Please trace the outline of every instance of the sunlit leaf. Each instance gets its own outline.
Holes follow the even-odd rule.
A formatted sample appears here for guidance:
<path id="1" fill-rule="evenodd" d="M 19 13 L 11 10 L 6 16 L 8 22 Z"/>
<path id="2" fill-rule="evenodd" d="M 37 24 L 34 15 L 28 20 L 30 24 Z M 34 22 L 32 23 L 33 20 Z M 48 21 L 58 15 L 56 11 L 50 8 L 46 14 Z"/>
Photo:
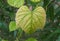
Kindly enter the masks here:
<path id="1" fill-rule="evenodd" d="M 9 25 L 9 30 L 12 31 L 16 30 L 17 29 L 16 24 L 16 22 L 15 21 L 11 21 Z"/>
<path id="2" fill-rule="evenodd" d="M 30 0 L 33 2 L 40 2 L 42 0 Z"/>
<path id="3" fill-rule="evenodd" d="M 7 0 L 8 4 L 10 5 L 18 8 L 24 4 L 24 0 Z"/>
<path id="4" fill-rule="evenodd" d="M 23 6 L 17 11 L 16 16 L 16 24 L 17 26 L 22 28 L 26 33 L 32 33 L 39 29 L 43 29 L 46 21 L 46 15 L 45 10 L 41 7 L 37 7 L 35 10 L 31 11 L 29 10 L 27 6 Z"/>

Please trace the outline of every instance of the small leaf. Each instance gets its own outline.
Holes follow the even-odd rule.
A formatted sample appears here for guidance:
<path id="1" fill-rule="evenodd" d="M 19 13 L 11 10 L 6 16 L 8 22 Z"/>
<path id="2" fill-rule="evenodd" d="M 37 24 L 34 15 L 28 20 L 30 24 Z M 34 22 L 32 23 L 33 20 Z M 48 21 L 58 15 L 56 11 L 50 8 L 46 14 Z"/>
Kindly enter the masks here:
<path id="1" fill-rule="evenodd" d="M 40 2 L 42 0 L 30 0 L 33 2 Z"/>
<path id="2" fill-rule="evenodd" d="M 25 41 L 38 41 L 34 38 L 30 38 Z"/>
<path id="3" fill-rule="evenodd" d="M 24 0 L 7 0 L 8 4 L 10 5 L 18 8 L 24 4 Z"/>
<path id="4" fill-rule="evenodd" d="M 16 15 L 16 19 L 15 17 L 16 21 L 16 24 L 17 26 L 22 28 L 22 30 L 23 30 L 27 33 L 32 33 L 39 29 L 43 29 L 46 21 L 46 14 L 45 10 L 41 7 L 37 7 L 35 10 L 31 11 L 29 10 L 27 6 L 23 6 L 17 11 Z"/>
<path id="5" fill-rule="evenodd" d="M 12 31 L 16 30 L 17 29 L 16 24 L 16 22 L 15 21 L 11 21 L 9 25 L 9 30 Z"/>

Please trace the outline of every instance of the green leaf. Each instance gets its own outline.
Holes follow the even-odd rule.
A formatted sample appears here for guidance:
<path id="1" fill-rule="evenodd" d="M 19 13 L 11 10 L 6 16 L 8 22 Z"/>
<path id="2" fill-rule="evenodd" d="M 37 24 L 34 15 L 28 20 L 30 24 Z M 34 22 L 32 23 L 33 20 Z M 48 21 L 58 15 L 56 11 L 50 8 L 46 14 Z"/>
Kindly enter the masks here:
<path id="1" fill-rule="evenodd" d="M 23 6 L 17 11 L 16 15 L 16 19 L 15 17 L 16 21 L 16 24 L 17 26 L 22 28 L 22 30 L 23 30 L 27 33 L 32 33 L 39 29 L 43 29 L 46 21 L 46 14 L 45 10 L 41 7 L 37 7 L 35 10 L 31 11 L 29 10 L 27 6 Z"/>
<path id="2" fill-rule="evenodd" d="M 15 21 L 11 21 L 9 25 L 9 30 L 12 31 L 16 30 L 17 29 L 16 24 L 16 22 Z"/>
<path id="3" fill-rule="evenodd" d="M 40 2 L 42 0 L 30 0 L 33 2 Z"/>
<path id="4" fill-rule="evenodd" d="M 30 38 L 25 41 L 38 41 L 34 38 Z"/>
<path id="5" fill-rule="evenodd" d="M 24 0 L 7 0 L 8 4 L 10 5 L 18 8 L 24 4 Z"/>

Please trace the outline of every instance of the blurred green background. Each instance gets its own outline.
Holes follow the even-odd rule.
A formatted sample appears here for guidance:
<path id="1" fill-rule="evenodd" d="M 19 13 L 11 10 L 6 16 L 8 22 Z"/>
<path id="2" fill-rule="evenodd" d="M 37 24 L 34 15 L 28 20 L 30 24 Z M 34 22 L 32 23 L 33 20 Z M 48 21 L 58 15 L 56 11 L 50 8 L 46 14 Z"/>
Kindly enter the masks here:
<path id="1" fill-rule="evenodd" d="M 21 37 L 19 37 L 19 41 L 24 41 L 28 38 L 32 37 L 37 39 L 39 41 L 60 41 L 60 0 L 43 0 L 40 5 L 44 7 L 46 11 L 47 18 L 45 27 L 44 27 L 43 31 L 39 30 L 32 34 L 28 35 L 23 32 L 23 35 L 22 33 Z M 10 32 L 9 29 L 9 24 L 11 21 L 15 21 L 15 14 L 18 9 L 18 8 L 13 7 L 8 4 L 7 1 L 8 0 L 0 0 L 0 41 L 15 41 L 16 37 L 17 37 L 21 35 L 20 34 L 19 32 L 21 32 L 18 28 L 17 30 Z M 16 41 L 18 41 L 17 39 Z"/>

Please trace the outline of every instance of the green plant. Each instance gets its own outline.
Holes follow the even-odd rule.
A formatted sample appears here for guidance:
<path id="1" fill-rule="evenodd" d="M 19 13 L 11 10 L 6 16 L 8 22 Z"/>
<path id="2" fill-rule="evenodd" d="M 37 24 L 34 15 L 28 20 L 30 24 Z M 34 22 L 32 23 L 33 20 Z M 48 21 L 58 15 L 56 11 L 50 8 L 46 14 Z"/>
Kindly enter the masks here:
<path id="1" fill-rule="evenodd" d="M 17 11 L 17 13 L 16 13 L 16 17 L 15 16 L 16 24 L 13 22 L 10 23 L 9 27 L 10 31 L 12 31 L 18 28 L 20 28 L 25 31 L 26 33 L 30 34 L 36 31 L 36 30 L 38 30 L 38 29 L 43 29 L 44 26 L 46 21 L 46 13 L 45 10 L 43 9 L 44 8 L 38 5 L 37 4 L 36 2 L 40 2 L 40 0 L 30 0 L 30 5 L 27 6 L 27 5 L 26 6 L 22 6 L 24 4 L 24 0 L 7 0 L 8 4 L 10 4 L 11 6 L 14 6 L 14 7 L 19 7 L 19 10 Z M 34 4 L 33 5 L 35 4 L 35 6 L 32 6 L 31 1 L 32 1 L 32 3 L 34 2 Z M 29 9 L 28 7 L 30 7 Z M 19 4 L 18 3 L 19 3 Z M 36 4 L 35 3 L 36 3 Z M 20 5 L 21 4 L 21 5 Z M 14 25 L 15 24 L 15 25 Z"/>
<path id="2" fill-rule="evenodd" d="M 60 2 L 59 4 L 60 0 L 0 0 L 0 41 L 60 41 L 59 38 L 60 40 Z"/>

